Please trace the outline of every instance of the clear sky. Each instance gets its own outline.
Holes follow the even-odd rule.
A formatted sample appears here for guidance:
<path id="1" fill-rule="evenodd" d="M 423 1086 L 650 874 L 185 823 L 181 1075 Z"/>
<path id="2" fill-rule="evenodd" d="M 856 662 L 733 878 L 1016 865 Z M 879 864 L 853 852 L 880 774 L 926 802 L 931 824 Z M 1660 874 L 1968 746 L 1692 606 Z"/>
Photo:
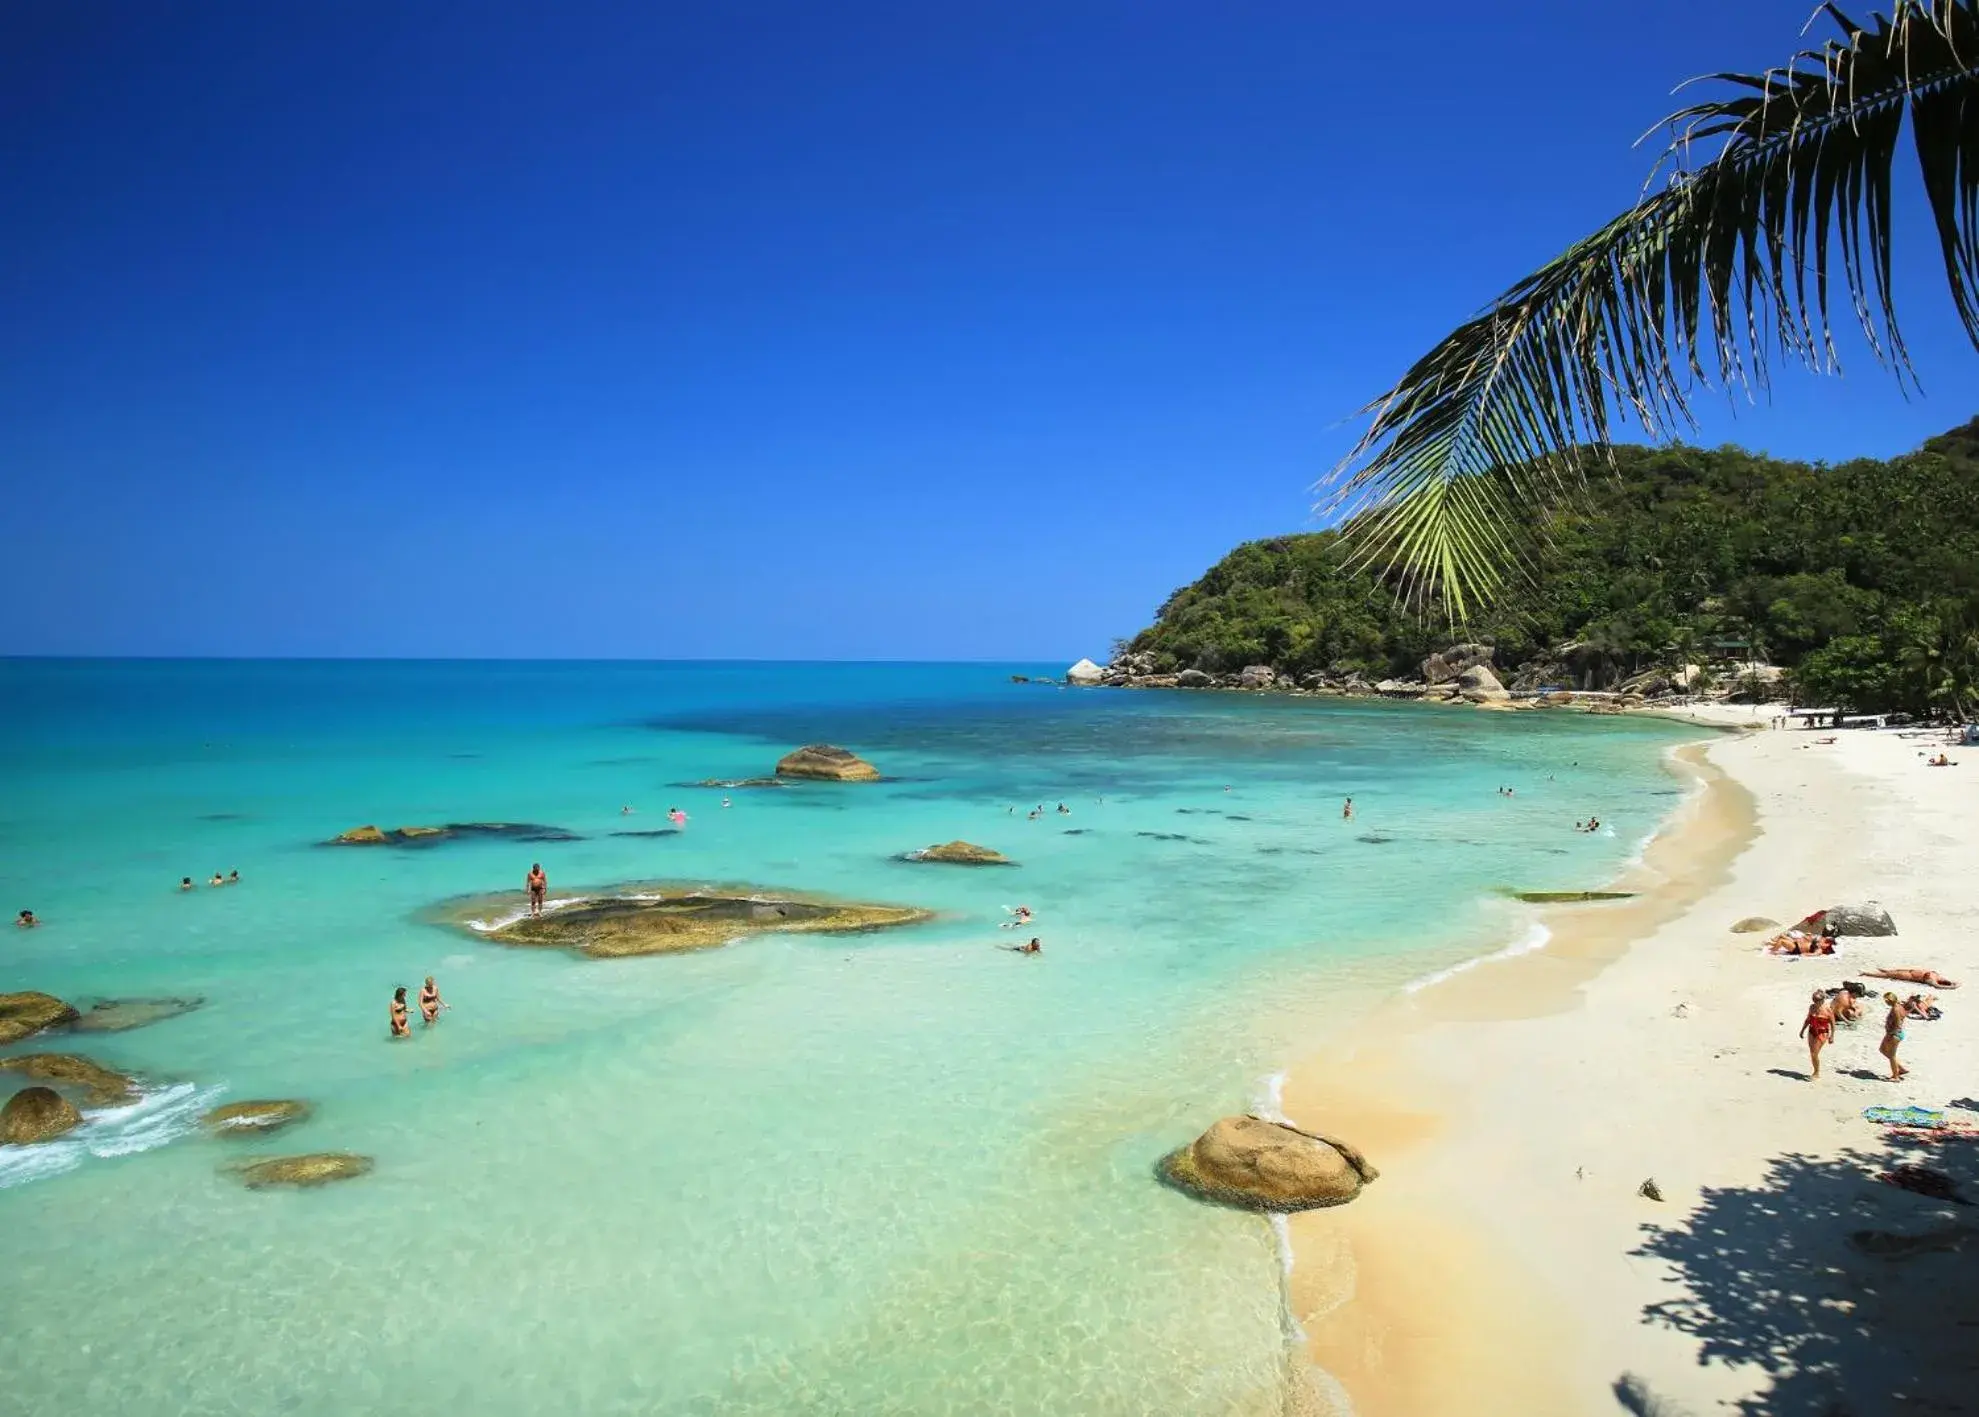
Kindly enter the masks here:
<path id="1" fill-rule="evenodd" d="M 10 7 L 0 54 L 0 474 L 5 500 L 0 653 L 1096 659 L 1236 541 L 1311 527 L 1309 486 L 1353 441 L 1351 413 L 1490 295 L 1634 198 L 1649 158 L 1631 146 L 1691 74 L 1779 62 L 1796 46 L 1812 0 L 1414 0 L 1411 4 L 923 1 L 909 4 L 103 3 L 37 0 Z M 1979 361 L 1956 329 L 1919 207 L 1908 205 L 1901 290 L 1928 397 L 1908 400 L 1863 358 L 1844 381 L 1787 377 L 1764 408 L 1713 406 L 1701 437 L 1827 460 L 1900 451 L 1979 410 Z"/>

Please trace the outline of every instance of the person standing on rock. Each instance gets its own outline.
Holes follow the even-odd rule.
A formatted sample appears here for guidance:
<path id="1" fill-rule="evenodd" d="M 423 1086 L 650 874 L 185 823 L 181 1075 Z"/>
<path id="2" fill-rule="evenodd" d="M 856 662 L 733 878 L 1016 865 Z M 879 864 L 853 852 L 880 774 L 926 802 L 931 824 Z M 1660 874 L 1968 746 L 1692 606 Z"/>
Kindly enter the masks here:
<path id="1" fill-rule="evenodd" d="M 1819 1079 L 1821 1053 L 1833 1036 L 1834 1026 L 1833 1006 L 1827 992 L 1816 988 L 1799 1034 L 1807 1040 L 1811 1070 L 1810 1081 Z"/>
<path id="2" fill-rule="evenodd" d="M 526 879 L 526 886 L 530 903 L 529 912 L 532 917 L 541 915 L 547 890 L 547 877 L 539 863 L 533 863 Z"/>

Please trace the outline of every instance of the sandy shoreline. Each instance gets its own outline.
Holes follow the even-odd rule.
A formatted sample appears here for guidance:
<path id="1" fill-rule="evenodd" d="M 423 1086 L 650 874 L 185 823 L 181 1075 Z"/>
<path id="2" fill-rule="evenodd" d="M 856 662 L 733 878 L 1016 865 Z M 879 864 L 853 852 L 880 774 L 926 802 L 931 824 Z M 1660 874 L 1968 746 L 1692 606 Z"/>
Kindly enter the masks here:
<path id="1" fill-rule="evenodd" d="M 1881 1184 L 1875 1174 L 1897 1160 L 1939 1166 L 1979 1201 L 1979 1142 L 1896 1143 L 1860 1114 L 1871 1103 L 1979 1103 L 1979 886 L 1970 865 L 1979 849 L 1978 772 L 1924 767 L 1925 738 L 1779 731 L 1728 736 L 1683 751 L 1680 770 L 1703 782 L 1624 883 L 1636 900 L 1549 910 L 1546 948 L 1483 965 L 1388 1004 L 1364 1028 L 1290 1070 L 1283 1108 L 1294 1121 L 1354 1139 L 1382 1166 L 1383 1178 L 1351 1206 L 1293 1217 L 1291 1303 L 1317 1364 L 1338 1379 L 1363 1417 L 1472 1413 L 1979 1412 L 1979 1290 L 1970 1210 Z M 1878 1079 L 1881 1010 L 1830 1046 L 1817 1084 L 1796 1035 L 1810 989 L 1891 964 L 1932 966 L 1969 986 L 1943 996 L 1944 1018 L 1908 1028 L 1904 1084 Z M 1816 908 L 1879 899 L 1898 921 L 1897 938 L 1848 940 L 1837 960 L 1782 961 L 1727 927 L 1755 913 L 1789 922 Z M 1926 1237 L 1921 1254 L 1880 1255 L 1898 1242 L 1850 1239 L 1862 1231 Z M 1949 1117 L 1979 1124 L 1979 1111 L 1950 1107 Z M 1665 1201 L 1636 1194 L 1653 1176 Z"/>

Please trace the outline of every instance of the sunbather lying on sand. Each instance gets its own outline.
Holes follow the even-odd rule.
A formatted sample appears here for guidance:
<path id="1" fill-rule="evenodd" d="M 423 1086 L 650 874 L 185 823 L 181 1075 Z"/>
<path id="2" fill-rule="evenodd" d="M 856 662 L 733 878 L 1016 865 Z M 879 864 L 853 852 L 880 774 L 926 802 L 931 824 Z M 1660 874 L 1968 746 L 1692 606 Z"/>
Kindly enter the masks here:
<path id="1" fill-rule="evenodd" d="M 1933 970 L 1915 967 L 1903 967 L 1863 971 L 1871 976 L 1925 985 L 1939 989 L 1956 989 L 1958 984 Z"/>
<path id="2" fill-rule="evenodd" d="M 1787 932 L 1769 941 L 1766 946 L 1769 952 L 1785 955 L 1831 955 L 1836 952 L 1835 941 L 1830 937 L 1818 937 L 1803 935 L 1797 932 Z"/>
<path id="3" fill-rule="evenodd" d="M 1933 994 L 1914 994 L 1903 1000 L 1902 1006 L 1907 1017 L 1915 1019 L 1931 1021 L 1941 1017 L 1941 1011 L 1936 1006 L 1937 995 Z"/>

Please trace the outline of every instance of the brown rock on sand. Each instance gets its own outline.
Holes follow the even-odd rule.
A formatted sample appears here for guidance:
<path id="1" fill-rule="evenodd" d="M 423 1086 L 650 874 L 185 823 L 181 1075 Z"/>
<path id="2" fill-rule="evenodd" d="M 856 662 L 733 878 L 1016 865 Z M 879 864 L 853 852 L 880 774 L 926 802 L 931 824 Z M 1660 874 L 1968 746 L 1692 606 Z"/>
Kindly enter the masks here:
<path id="1" fill-rule="evenodd" d="M 1733 924 L 1730 928 L 1732 933 L 1753 933 L 1781 928 L 1780 923 L 1768 917 L 1758 916 L 1748 916 Z"/>
<path id="2" fill-rule="evenodd" d="M 77 1010 L 61 999 L 34 990 L 0 995 L 0 1045 L 15 1042 L 48 1028 L 73 1022 L 78 1018 Z"/>
<path id="3" fill-rule="evenodd" d="M 1341 1204 L 1353 1199 L 1379 1172 L 1350 1144 L 1251 1116 L 1222 1118 L 1193 1143 L 1167 1155 L 1158 1171 L 1168 1183 L 1204 1198 L 1247 1209 L 1274 1211 L 1297 1211 Z"/>
<path id="4" fill-rule="evenodd" d="M 81 1115 L 73 1105 L 52 1089 L 44 1086 L 33 1086 L 18 1091 L 0 1110 L 0 1145 L 11 1144 L 26 1145 L 48 1141 L 81 1125 Z"/>
<path id="5" fill-rule="evenodd" d="M 830 745 L 816 744 L 799 748 L 779 761 L 776 767 L 776 776 L 843 782 L 859 782 L 878 781 L 881 775 L 874 766 L 845 749 Z"/>

